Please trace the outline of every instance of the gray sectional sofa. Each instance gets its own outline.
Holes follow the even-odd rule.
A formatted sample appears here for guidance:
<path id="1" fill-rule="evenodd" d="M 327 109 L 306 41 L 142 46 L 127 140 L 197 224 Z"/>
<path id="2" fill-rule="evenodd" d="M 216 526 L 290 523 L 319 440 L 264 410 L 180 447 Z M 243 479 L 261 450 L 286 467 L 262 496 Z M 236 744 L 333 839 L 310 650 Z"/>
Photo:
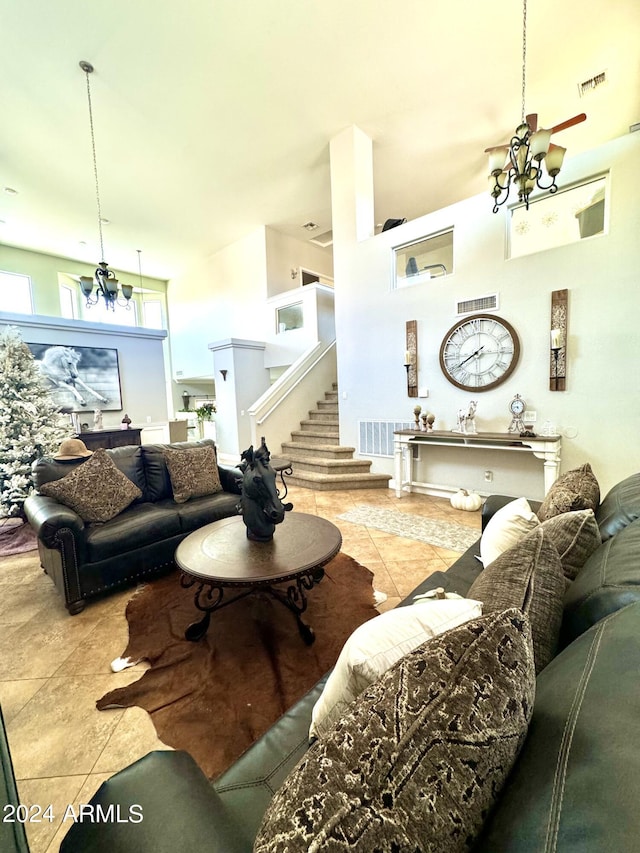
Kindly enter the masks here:
<path id="1" fill-rule="evenodd" d="M 73 615 L 84 609 L 87 600 L 130 584 L 149 579 L 173 568 L 176 546 L 191 532 L 205 524 L 237 514 L 240 491 L 241 474 L 238 469 L 217 465 L 222 490 L 179 503 L 175 501 L 166 460 L 166 450 L 189 450 L 215 446 L 212 440 L 205 441 L 118 447 L 105 452 L 115 465 L 139 490 L 140 496 L 123 511 L 104 523 L 85 523 L 78 513 L 54 498 L 37 492 L 26 499 L 24 506 L 27 519 L 37 536 L 41 563 L 63 597 L 69 613 Z M 85 462 L 60 462 L 44 457 L 36 461 L 33 467 L 34 482 L 38 490 L 46 483 L 60 479 Z"/>
<path id="2" fill-rule="evenodd" d="M 415 850 L 473 850 L 477 853 L 611 853 L 631 853 L 639 848 L 640 818 L 637 801 L 640 790 L 640 751 L 634 735 L 640 708 L 640 474 L 635 474 L 612 488 L 595 512 L 602 540 L 568 588 L 564 598 L 560 646 L 554 659 L 537 674 L 533 712 L 525 742 L 491 813 L 486 815 L 482 834 L 463 846 L 417 846 Z M 143 809 L 144 820 L 138 823 L 76 824 L 62 842 L 61 853 L 212 851 L 223 853 L 248 853 L 270 802 L 297 764 L 317 747 L 309 747 L 308 734 L 312 708 L 323 688 L 324 678 L 221 776 L 210 785 L 190 757 L 184 752 L 151 752 L 103 784 L 91 802 L 105 809 L 117 804 L 123 814 L 135 803 Z M 402 604 L 409 605 L 414 596 L 439 586 L 464 595 L 481 572 L 477 542 L 446 571 L 432 574 Z M 483 525 L 510 499 L 493 496 L 483 506 Z M 330 842 L 318 849 L 331 851 L 343 848 Z M 274 845 L 275 850 L 300 849 Z M 422 808 L 416 800 L 415 815 Z"/>

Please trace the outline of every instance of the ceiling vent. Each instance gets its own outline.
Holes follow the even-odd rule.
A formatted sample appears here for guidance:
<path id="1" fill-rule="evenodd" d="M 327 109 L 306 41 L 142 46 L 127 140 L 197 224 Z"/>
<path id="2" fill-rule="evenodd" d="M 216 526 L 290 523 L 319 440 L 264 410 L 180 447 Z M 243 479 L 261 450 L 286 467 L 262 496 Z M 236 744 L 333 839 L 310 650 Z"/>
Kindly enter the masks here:
<path id="1" fill-rule="evenodd" d="M 480 297 L 461 301 L 457 303 L 456 312 L 458 316 L 478 312 L 497 310 L 499 307 L 499 301 L 498 294 L 494 293 Z"/>
<path id="2" fill-rule="evenodd" d="M 584 97 L 607 82 L 606 70 L 578 84 L 578 88 L 580 97 Z"/>
<path id="3" fill-rule="evenodd" d="M 312 238 L 308 241 L 324 248 L 331 246 L 333 242 L 333 237 L 332 230 L 330 230 Z"/>

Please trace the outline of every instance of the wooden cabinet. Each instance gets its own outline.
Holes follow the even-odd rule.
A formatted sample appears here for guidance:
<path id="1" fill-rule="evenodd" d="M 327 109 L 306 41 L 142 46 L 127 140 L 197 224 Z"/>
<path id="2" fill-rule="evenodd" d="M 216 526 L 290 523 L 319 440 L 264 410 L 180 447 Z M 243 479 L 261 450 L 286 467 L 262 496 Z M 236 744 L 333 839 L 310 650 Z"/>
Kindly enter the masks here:
<path id="1" fill-rule="evenodd" d="M 112 448 L 130 445 L 141 445 L 141 428 L 130 428 L 126 430 L 116 429 L 111 430 L 83 431 L 75 435 L 75 437 L 81 439 L 89 450 L 93 451 L 99 448 L 111 449 Z"/>

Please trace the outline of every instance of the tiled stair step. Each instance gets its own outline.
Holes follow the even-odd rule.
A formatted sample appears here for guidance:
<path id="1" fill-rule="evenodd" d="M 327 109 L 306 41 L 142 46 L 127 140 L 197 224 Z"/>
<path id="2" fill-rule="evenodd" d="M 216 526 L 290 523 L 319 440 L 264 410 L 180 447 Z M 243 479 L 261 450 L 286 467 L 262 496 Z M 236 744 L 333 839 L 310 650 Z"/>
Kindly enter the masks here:
<path id="1" fill-rule="evenodd" d="M 322 474 L 315 472 L 297 471 L 294 466 L 294 473 L 286 479 L 288 483 L 316 490 L 346 490 L 359 489 L 388 488 L 388 483 L 391 478 L 391 475 L 379 474 Z"/>
<path id="2" fill-rule="evenodd" d="M 318 418 L 314 419 L 306 419 L 301 421 L 300 424 L 302 431 L 308 431 L 323 434 L 336 434 L 338 431 L 338 424 L 337 420 L 333 421 L 328 419 L 323 419 Z"/>
<path id="3" fill-rule="evenodd" d="M 310 445 L 326 444 L 339 445 L 339 432 L 336 427 L 333 432 L 324 431 L 320 432 L 309 429 L 305 430 L 295 430 L 291 432 L 291 436 L 294 442 Z"/>
<path id="4" fill-rule="evenodd" d="M 371 466 L 371 462 L 367 460 L 353 459 L 334 459 L 310 457 L 300 457 L 302 458 L 292 459 L 294 473 L 309 472 L 314 472 L 322 474 L 368 474 Z"/>
<path id="5" fill-rule="evenodd" d="M 320 443 L 316 444 L 304 444 L 300 442 L 291 441 L 282 443 L 282 455 L 294 461 L 305 458 L 351 459 L 355 451 L 354 447 Z"/>

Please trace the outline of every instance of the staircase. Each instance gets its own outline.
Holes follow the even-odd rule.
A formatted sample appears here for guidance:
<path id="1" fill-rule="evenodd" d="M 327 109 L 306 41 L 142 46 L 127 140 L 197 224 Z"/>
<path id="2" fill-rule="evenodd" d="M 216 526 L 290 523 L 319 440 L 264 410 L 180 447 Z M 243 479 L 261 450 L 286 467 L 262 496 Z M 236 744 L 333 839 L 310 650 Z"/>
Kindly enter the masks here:
<path id="1" fill-rule="evenodd" d="M 291 442 L 282 442 L 282 455 L 293 462 L 293 474 L 286 479 L 288 483 L 316 490 L 341 490 L 387 488 L 391 475 L 370 473 L 371 461 L 353 459 L 355 448 L 339 445 L 339 424 L 338 393 L 334 384 L 334 390 L 325 393 L 325 399 L 317 402 L 317 408 L 309 413 L 309 418 L 300 422 L 300 429 L 291 433 Z"/>

